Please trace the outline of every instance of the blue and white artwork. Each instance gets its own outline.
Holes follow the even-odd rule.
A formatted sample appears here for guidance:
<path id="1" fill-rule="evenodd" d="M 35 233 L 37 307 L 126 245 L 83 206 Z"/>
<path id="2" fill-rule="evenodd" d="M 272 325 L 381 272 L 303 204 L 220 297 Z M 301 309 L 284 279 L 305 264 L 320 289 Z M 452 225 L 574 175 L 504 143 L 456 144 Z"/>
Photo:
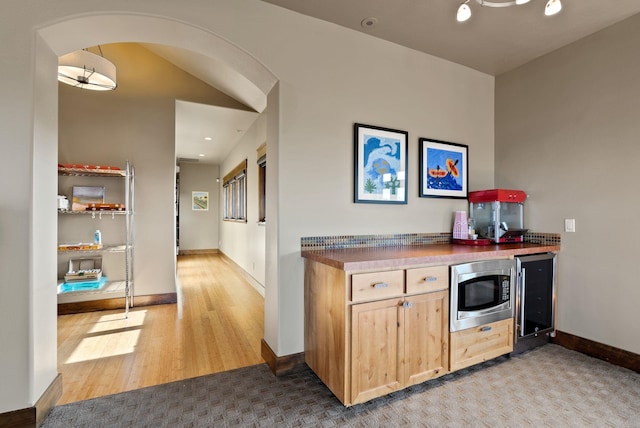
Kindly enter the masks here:
<path id="1" fill-rule="evenodd" d="M 358 146 L 356 202 L 393 202 L 406 203 L 406 138 L 405 134 L 389 130 L 373 129 L 360 129 L 357 141 Z"/>

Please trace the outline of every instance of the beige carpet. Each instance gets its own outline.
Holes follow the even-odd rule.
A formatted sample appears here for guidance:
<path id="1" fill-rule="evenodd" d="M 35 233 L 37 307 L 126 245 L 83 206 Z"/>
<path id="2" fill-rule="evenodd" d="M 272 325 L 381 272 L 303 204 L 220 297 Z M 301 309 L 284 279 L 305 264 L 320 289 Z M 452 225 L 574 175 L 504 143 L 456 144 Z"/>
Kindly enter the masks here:
<path id="1" fill-rule="evenodd" d="M 65 405 L 53 409 L 42 427 L 297 427 L 625 427 L 640 427 L 640 374 L 607 363 L 555 345 L 547 345 L 510 358 L 503 357 L 349 408 L 343 406 L 308 368 L 293 375 L 277 378 L 273 376 L 266 365 L 259 365 Z"/>

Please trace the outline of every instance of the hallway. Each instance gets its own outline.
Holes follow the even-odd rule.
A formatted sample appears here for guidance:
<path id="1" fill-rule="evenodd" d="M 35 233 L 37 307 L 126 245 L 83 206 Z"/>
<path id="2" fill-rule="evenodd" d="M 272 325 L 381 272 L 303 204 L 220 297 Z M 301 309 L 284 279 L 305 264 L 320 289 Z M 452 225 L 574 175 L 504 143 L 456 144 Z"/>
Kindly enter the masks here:
<path id="1" fill-rule="evenodd" d="M 218 254 L 178 256 L 178 304 L 132 308 L 126 320 L 123 309 L 58 316 L 58 370 L 63 376 L 63 394 L 57 405 L 106 395 L 261 363 L 260 344 L 264 330 L 264 298 L 238 274 L 226 259 Z"/>

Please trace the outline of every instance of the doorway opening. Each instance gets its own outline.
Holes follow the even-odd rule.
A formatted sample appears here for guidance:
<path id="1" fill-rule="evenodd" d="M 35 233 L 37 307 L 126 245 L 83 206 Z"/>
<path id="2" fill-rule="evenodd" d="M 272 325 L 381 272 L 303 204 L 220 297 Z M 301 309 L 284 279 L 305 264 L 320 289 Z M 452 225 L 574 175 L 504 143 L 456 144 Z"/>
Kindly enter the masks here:
<path id="1" fill-rule="evenodd" d="M 141 195 L 137 202 L 138 216 L 147 214 L 145 219 L 137 218 L 137 225 L 140 225 L 136 232 L 137 238 L 136 258 L 139 265 L 137 272 L 143 271 L 138 278 L 133 278 L 137 282 L 137 289 L 139 293 L 145 293 L 154 294 L 153 291 L 160 291 L 164 292 L 173 290 L 177 293 L 182 293 L 181 284 L 175 284 L 167 280 L 167 275 L 155 275 L 164 278 L 160 281 L 154 281 L 154 270 L 158 267 L 163 266 L 167 261 L 166 259 L 156 260 L 156 249 L 172 247 L 175 245 L 175 236 L 171 236 L 165 241 L 158 242 L 155 237 L 154 230 L 157 231 L 157 225 L 163 225 L 174 224 L 175 220 L 173 203 L 166 203 L 168 199 L 173 201 L 173 191 L 168 195 L 163 195 L 154 201 L 154 196 L 152 191 L 152 195 L 147 195 L 147 208 L 144 208 L 143 196 Z M 119 339 L 126 349 L 129 343 L 134 343 L 133 347 L 139 346 L 142 342 L 131 342 L 131 340 L 140 340 L 145 331 L 146 327 L 145 323 L 151 322 L 151 312 L 156 307 L 138 307 L 132 313 L 131 324 L 126 326 L 121 326 L 115 329 L 122 333 L 127 337 Z M 78 33 L 78 25 L 96 29 L 100 28 L 104 31 L 105 26 L 97 25 L 95 21 L 105 17 L 104 15 L 99 17 L 86 17 L 73 20 L 74 22 L 68 26 L 69 22 L 57 24 L 48 33 L 47 29 L 43 30 L 44 37 L 50 44 L 53 50 L 69 49 L 69 46 L 63 47 L 56 45 L 56 33 L 73 28 L 74 33 Z M 88 334 L 86 343 L 92 342 L 95 343 L 100 339 L 109 338 L 115 338 L 113 329 L 102 329 L 109 324 L 113 325 L 112 321 L 118 321 L 108 317 L 115 315 L 106 312 L 98 314 L 100 318 L 95 321 Z M 166 160 L 170 159 L 171 165 L 175 166 L 175 153 L 172 153 L 170 157 L 162 157 L 154 159 L 159 163 L 159 168 L 148 168 L 146 171 L 148 175 L 148 183 L 152 182 L 162 185 L 175 180 L 175 174 L 166 172 L 163 167 L 167 165 Z M 149 156 L 150 148 L 130 143 L 132 141 L 143 137 L 138 131 L 131 133 L 129 129 L 129 138 L 121 138 L 127 157 L 137 158 L 138 159 L 144 156 Z M 191 355 L 199 359 L 210 357 L 216 352 L 206 351 L 206 347 L 197 345 L 202 345 L 207 339 L 191 339 L 181 342 L 184 346 L 192 351 Z M 162 42 L 166 35 L 172 33 L 165 28 L 158 28 L 158 19 L 150 19 L 149 26 L 151 29 L 148 41 L 153 43 Z M 202 293 L 201 298 L 202 302 L 197 303 L 201 308 L 205 308 L 207 313 L 216 312 L 216 308 L 210 304 L 216 300 L 212 296 Z M 97 157 L 108 157 L 111 153 L 114 145 L 94 145 L 93 149 L 97 151 Z M 189 317 L 184 306 L 175 305 L 175 322 L 186 323 L 185 319 Z M 121 364 L 129 367 L 129 376 L 133 375 L 136 367 L 132 360 L 134 358 L 132 354 L 124 352 L 124 359 Z M 204 260 L 213 271 L 219 272 L 223 270 L 224 263 L 219 260 Z M 202 279 L 207 275 L 201 273 L 196 275 L 200 279 L 189 279 L 189 282 L 195 283 L 195 289 L 202 289 L 204 282 L 212 282 L 213 280 Z M 138 183 L 145 181 L 141 179 L 144 169 L 137 161 Z M 187 39 L 179 42 L 174 41 L 173 45 L 178 45 L 182 44 L 185 49 L 191 48 Z M 236 273 L 227 275 L 227 280 L 230 284 L 238 280 Z M 141 22 L 132 24 L 131 30 L 139 34 Z M 74 356 L 67 360 L 81 359 L 80 352 L 76 350 L 70 354 Z M 145 21 L 145 18 L 140 16 L 132 17 L 127 16 L 125 20 L 138 20 Z M 175 258 L 175 254 L 172 250 L 169 254 L 173 254 L 173 261 L 172 263 L 174 274 L 177 268 Z M 145 288 L 145 284 L 155 284 L 159 284 L 160 289 Z M 88 364 L 100 365 L 96 359 L 90 359 L 81 360 L 85 362 L 90 361 Z M 116 361 L 117 355 L 110 355 L 101 361 L 111 360 Z M 179 364 L 185 361 L 179 357 L 170 364 Z M 140 111 L 144 111 L 145 102 L 136 106 Z M 194 269 L 188 266 L 194 263 L 187 263 L 185 268 L 186 272 Z M 182 25 L 167 21 L 165 24 L 169 26 Z M 170 329 L 177 332 L 180 329 L 175 325 Z M 119 33 L 118 38 L 122 36 L 122 28 L 118 28 Z M 103 41 L 108 42 L 110 36 L 106 35 Z M 153 212 L 156 218 L 148 216 L 149 212 Z M 72 49 L 82 48 L 82 46 L 71 46 Z M 155 130 L 157 137 L 162 132 Z M 204 328 L 204 331 L 211 333 L 210 329 Z M 67 362 L 60 360 L 59 365 L 64 364 Z M 255 341 L 259 347 L 260 338 Z M 184 339 L 184 334 L 176 333 L 180 336 Z M 209 35 L 212 39 L 216 39 L 216 36 Z M 76 43 L 82 43 L 82 40 L 76 40 Z M 196 317 L 202 320 L 202 314 Z M 263 93 L 264 98 L 266 103 L 266 93 Z M 188 27 L 191 31 L 201 31 L 192 29 Z M 212 54 L 210 53 L 198 52 L 202 54 Z M 188 343 L 195 343 L 196 345 L 188 345 Z M 153 226 L 154 221 L 159 221 L 154 225 Z M 264 331 L 264 327 L 262 327 L 262 334 Z M 204 324 L 201 320 L 199 324 Z M 238 321 L 238 325 L 243 324 Z M 156 152 L 152 157 L 158 154 Z M 153 207 L 159 207 L 157 210 Z M 177 264 L 181 264 L 180 260 Z"/>

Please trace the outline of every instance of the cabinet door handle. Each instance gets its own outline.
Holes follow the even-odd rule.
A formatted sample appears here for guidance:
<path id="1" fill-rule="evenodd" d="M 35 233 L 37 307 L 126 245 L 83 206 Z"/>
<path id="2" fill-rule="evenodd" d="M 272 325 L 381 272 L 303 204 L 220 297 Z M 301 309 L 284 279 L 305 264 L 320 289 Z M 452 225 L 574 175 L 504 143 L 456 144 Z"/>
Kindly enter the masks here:
<path id="1" fill-rule="evenodd" d="M 428 276 L 424 278 L 424 282 L 433 282 L 438 280 L 438 277 L 434 276 Z"/>
<path id="2" fill-rule="evenodd" d="M 374 285 L 373 283 L 373 288 L 380 289 L 388 288 L 389 286 L 389 284 L 387 283 L 375 283 Z"/>
<path id="3" fill-rule="evenodd" d="M 484 332 L 491 331 L 492 329 L 492 327 L 490 326 L 485 326 L 481 328 L 481 331 Z"/>
<path id="4" fill-rule="evenodd" d="M 413 303 L 409 301 L 405 301 L 402 303 L 402 307 L 405 309 L 411 309 L 413 307 Z"/>

